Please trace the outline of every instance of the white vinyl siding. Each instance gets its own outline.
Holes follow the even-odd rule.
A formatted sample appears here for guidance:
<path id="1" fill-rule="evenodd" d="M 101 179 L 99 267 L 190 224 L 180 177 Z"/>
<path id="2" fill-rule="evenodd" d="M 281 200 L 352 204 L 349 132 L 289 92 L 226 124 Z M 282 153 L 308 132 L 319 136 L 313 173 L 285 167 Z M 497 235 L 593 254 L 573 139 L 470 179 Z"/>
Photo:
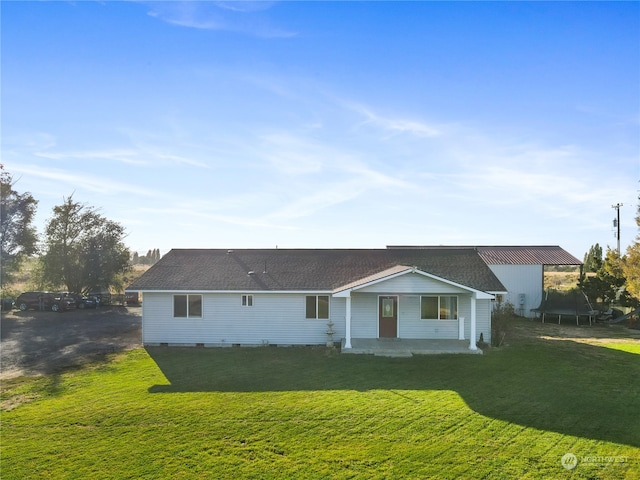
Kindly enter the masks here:
<path id="1" fill-rule="evenodd" d="M 352 293 L 351 322 L 351 326 L 352 338 L 378 338 L 378 295 L 374 294 L 370 294 Z"/>
<path id="2" fill-rule="evenodd" d="M 360 293 L 370 293 L 391 294 L 399 292 L 404 293 L 437 294 L 448 294 L 467 293 L 468 291 L 456 286 L 416 273 L 409 273 L 381 282 L 356 290 Z"/>
<path id="3" fill-rule="evenodd" d="M 239 293 L 202 293 L 203 318 L 173 318 L 172 294 L 145 292 L 143 308 L 143 342 L 147 344 L 163 343 L 192 345 L 198 343 L 217 345 L 226 345 L 241 344 L 245 345 L 278 344 L 324 344 L 327 339 L 326 331 L 329 320 L 333 321 L 334 338 L 339 339 L 345 336 L 345 299 L 329 297 L 330 319 L 310 321 L 305 318 L 306 294 L 253 294 L 254 306 L 250 308 L 243 307 L 238 299 Z"/>
<path id="4" fill-rule="evenodd" d="M 481 332 L 483 335 L 484 342 L 490 343 L 491 339 L 491 330 L 490 326 L 491 322 L 491 300 L 478 300 L 476 308 L 476 340 L 479 340 Z M 465 321 L 465 338 L 469 338 L 470 332 L 470 326 L 469 322 Z"/>
<path id="5" fill-rule="evenodd" d="M 511 303 L 514 307 L 516 313 L 522 316 L 531 318 L 535 316 L 531 309 L 539 307 L 543 296 L 543 265 L 489 265 L 489 267 L 500 281 L 504 285 L 508 292 L 502 301 Z M 520 294 L 524 294 L 524 304 L 520 304 Z"/>
<path id="6" fill-rule="evenodd" d="M 306 293 L 264 293 L 244 294 L 240 292 L 202 293 L 202 318 L 173 318 L 173 293 L 161 293 L 145 292 L 143 306 L 143 343 L 148 344 L 164 343 L 192 345 L 196 343 L 221 346 L 234 344 L 251 345 L 277 344 L 282 345 L 301 345 L 324 344 L 327 339 L 327 324 L 330 320 L 336 333 L 333 338 L 337 341 L 345 336 L 346 299 L 322 294 L 328 301 L 329 319 L 306 319 L 307 296 L 314 296 Z M 379 295 L 398 295 L 398 338 L 417 339 L 458 339 L 459 320 L 421 320 L 421 296 L 457 296 L 458 317 L 464 317 L 464 337 L 469 340 L 473 294 L 467 290 L 417 274 L 409 274 L 375 285 L 380 292 L 364 292 L 360 290 L 351 293 L 351 338 L 378 338 Z M 485 342 L 491 341 L 490 323 L 491 300 L 478 300 L 476 304 L 476 341 L 482 333 Z M 253 307 L 243 306 L 243 295 L 252 295 Z M 404 277 L 411 277 L 407 282 L 397 282 Z M 410 291 L 400 290 L 401 284 Z"/>

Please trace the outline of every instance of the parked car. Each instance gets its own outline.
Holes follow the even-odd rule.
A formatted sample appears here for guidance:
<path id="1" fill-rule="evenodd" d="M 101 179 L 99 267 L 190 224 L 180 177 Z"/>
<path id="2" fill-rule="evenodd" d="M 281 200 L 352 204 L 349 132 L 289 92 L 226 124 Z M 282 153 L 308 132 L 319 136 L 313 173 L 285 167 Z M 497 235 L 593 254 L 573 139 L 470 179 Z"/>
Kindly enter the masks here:
<path id="1" fill-rule="evenodd" d="M 95 297 L 91 296 L 86 296 L 79 294 L 69 294 L 69 297 L 73 299 L 77 308 L 81 309 L 90 308 L 97 308 L 98 303 Z"/>
<path id="2" fill-rule="evenodd" d="M 1 310 L 4 311 L 9 311 L 13 309 L 15 303 L 13 298 L 3 298 L 1 302 Z"/>
<path id="3" fill-rule="evenodd" d="M 86 295 L 92 297 L 96 298 L 97 306 L 105 305 L 109 305 L 111 302 L 111 295 L 109 292 L 99 291 L 92 291 Z"/>
<path id="4" fill-rule="evenodd" d="M 130 293 L 125 293 L 124 298 L 124 304 L 130 306 L 138 306 L 140 305 L 139 296 L 138 292 L 133 292 L 135 293 L 128 292 Z"/>
<path id="5" fill-rule="evenodd" d="M 55 312 L 69 310 L 75 308 L 75 301 L 63 293 L 43 292 L 24 292 L 15 300 L 15 306 L 22 311 L 25 311 L 29 309 L 44 310 L 50 310 Z"/>

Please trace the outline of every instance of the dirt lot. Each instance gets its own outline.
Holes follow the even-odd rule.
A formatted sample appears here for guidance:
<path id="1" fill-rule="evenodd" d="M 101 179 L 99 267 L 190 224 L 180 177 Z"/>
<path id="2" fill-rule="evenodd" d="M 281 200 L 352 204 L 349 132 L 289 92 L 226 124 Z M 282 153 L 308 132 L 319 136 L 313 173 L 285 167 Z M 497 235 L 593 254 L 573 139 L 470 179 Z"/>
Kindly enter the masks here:
<path id="1" fill-rule="evenodd" d="M 98 359 L 106 354 L 141 347 L 141 307 L 104 306 L 97 309 L 78 310 L 60 313 L 30 311 L 22 312 L 17 310 L 2 313 L 0 337 L 0 380 L 23 375 L 48 374 L 67 367 Z"/>

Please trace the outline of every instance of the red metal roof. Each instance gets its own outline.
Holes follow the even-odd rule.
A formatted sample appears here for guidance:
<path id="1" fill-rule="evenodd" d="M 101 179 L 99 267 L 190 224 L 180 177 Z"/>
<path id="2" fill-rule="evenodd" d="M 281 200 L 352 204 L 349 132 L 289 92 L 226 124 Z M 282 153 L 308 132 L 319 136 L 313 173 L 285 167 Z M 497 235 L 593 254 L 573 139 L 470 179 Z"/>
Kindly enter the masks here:
<path id="1" fill-rule="evenodd" d="M 581 265 L 582 262 L 559 246 L 480 246 L 476 248 L 483 260 L 489 265 L 511 264 L 520 265 Z"/>
<path id="2" fill-rule="evenodd" d="M 389 246 L 390 249 L 427 249 L 468 248 L 477 250 L 482 259 L 489 265 L 580 265 L 584 262 L 582 262 L 559 246 L 458 246 L 454 247 L 432 246 Z"/>

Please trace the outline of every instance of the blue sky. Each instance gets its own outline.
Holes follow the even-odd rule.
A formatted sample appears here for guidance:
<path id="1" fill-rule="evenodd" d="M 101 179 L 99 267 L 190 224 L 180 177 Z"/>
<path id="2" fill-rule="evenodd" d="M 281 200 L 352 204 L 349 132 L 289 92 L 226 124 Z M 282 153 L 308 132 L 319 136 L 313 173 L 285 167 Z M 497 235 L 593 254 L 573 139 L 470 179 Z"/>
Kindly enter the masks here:
<path id="1" fill-rule="evenodd" d="M 580 259 L 593 243 L 615 246 L 612 205 L 621 202 L 622 249 L 633 242 L 640 172 L 640 6 L 638 2 L 537 3 L 515 2 L 6 2 L 2 2 L 2 162 L 18 181 L 16 190 L 30 191 L 39 202 L 37 222 L 41 232 L 53 206 L 71 194 L 127 227 L 127 246 L 141 253 L 153 248 L 267 248 L 384 247 L 389 244 L 450 245 L 560 245 Z"/>

